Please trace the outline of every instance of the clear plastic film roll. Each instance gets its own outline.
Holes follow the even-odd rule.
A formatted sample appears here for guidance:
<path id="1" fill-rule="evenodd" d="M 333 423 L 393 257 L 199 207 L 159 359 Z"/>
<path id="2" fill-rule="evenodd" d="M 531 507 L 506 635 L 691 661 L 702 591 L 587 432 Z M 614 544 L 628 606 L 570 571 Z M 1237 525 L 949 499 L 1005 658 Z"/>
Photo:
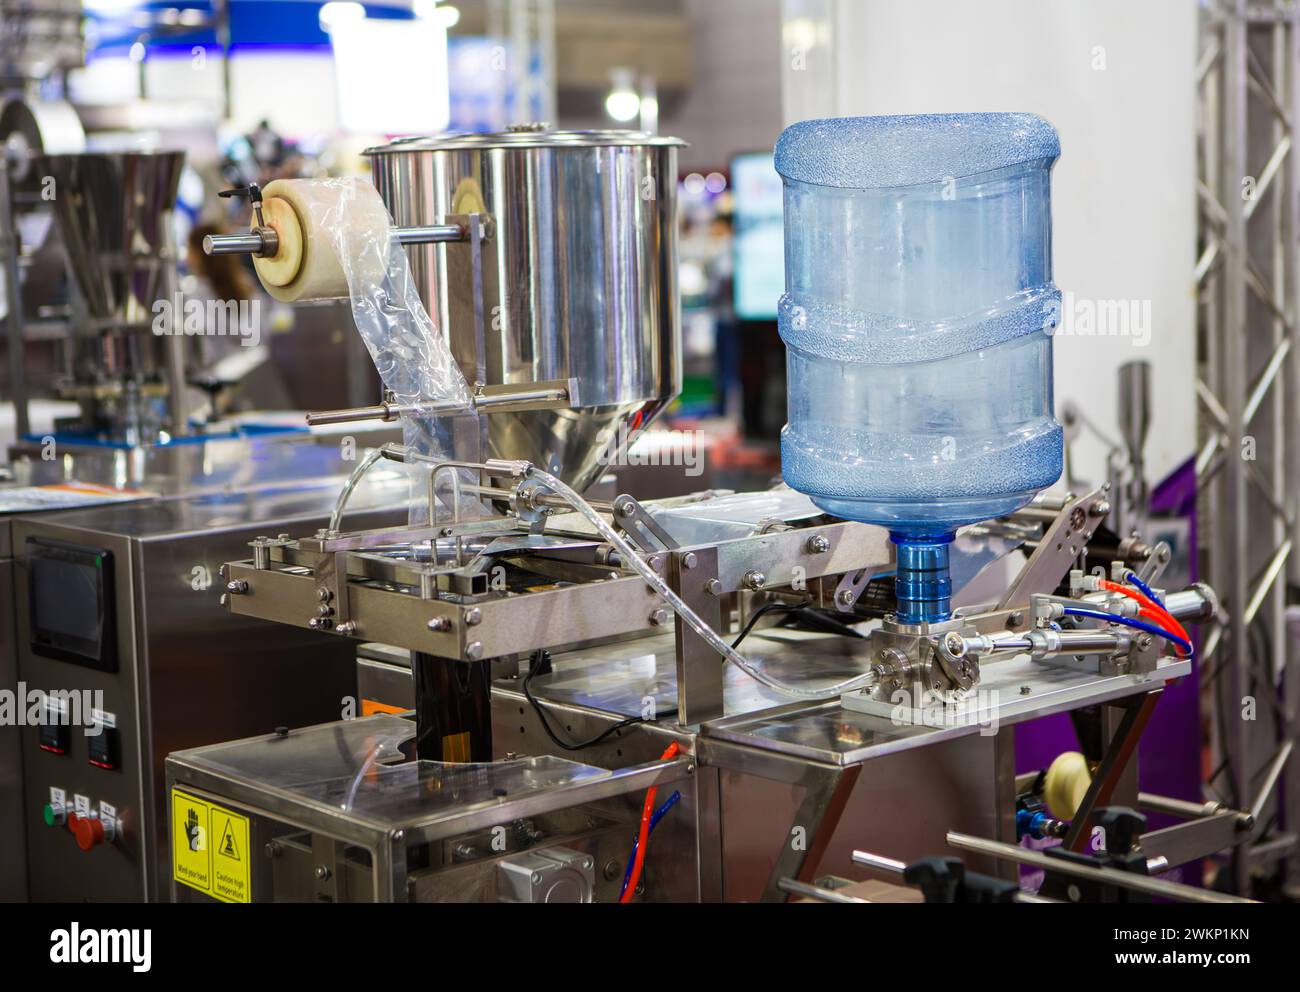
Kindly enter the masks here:
<path id="1" fill-rule="evenodd" d="M 286 302 L 348 297 L 354 321 L 384 384 L 396 403 L 428 411 L 402 415 L 404 440 L 409 450 L 427 458 L 478 460 L 479 451 L 457 453 L 452 443 L 451 418 L 473 414 L 470 391 L 443 335 L 421 302 L 404 249 L 394 234 L 391 218 L 374 186 L 363 179 L 351 177 L 313 180 L 276 180 L 263 189 L 265 223 L 277 232 L 279 244 L 276 254 L 253 260 L 261 282 L 275 299 Z M 429 463 L 413 471 L 412 524 L 427 521 L 426 489 Z M 477 502 L 470 497 L 459 500 L 462 513 Z M 440 502 L 447 501 L 452 487 L 440 485 Z"/>

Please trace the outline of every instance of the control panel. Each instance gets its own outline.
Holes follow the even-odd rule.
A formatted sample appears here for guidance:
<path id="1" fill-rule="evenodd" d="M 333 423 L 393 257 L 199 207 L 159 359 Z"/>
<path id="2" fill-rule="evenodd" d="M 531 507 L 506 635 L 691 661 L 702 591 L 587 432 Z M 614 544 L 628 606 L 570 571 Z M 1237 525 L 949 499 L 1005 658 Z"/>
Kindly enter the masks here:
<path id="1" fill-rule="evenodd" d="M 16 562 L 15 588 L 19 676 L 28 694 L 28 725 L 24 728 L 23 779 L 30 896 L 40 901 L 137 900 L 145 898 L 147 888 L 139 814 L 143 784 L 139 755 L 138 666 L 132 622 L 133 597 L 130 544 L 109 532 L 80 534 L 20 524 L 15 534 Z"/>
<path id="2" fill-rule="evenodd" d="M 20 728 L 27 890 L 33 902 L 168 900 L 173 876 L 162 763 L 171 751 L 338 719 L 343 700 L 356 699 L 355 650 L 346 639 L 231 615 L 221 606 L 221 563 L 247 555 L 250 541 L 281 526 L 255 514 L 240 496 L 237 512 L 228 501 L 198 496 L 13 518 L 11 525 L 14 654 L 31 716 Z M 307 530 L 324 525 L 334 497 L 314 492 L 284 520 L 281 530 Z M 393 511 L 357 512 L 360 526 L 389 523 Z"/>
<path id="3" fill-rule="evenodd" d="M 29 850 L 39 852 L 45 865 L 62 866 L 58 874 L 34 871 L 36 892 L 44 898 L 74 898 L 74 890 L 112 900 L 143 892 L 139 871 L 139 841 L 127 827 L 135 813 L 131 795 L 138 787 L 135 776 L 124 774 L 123 717 L 107 706 L 118 694 L 105 688 L 80 690 L 65 688 L 29 689 L 29 713 L 37 725 L 28 729 L 39 745 L 27 764 L 27 834 Z"/>
<path id="4" fill-rule="evenodd" d="M 71 835 L 70 840 L 82 851 L 89 851 L 101 844 L 114 842 L 120 833 L 117 808 L 104 800 L 96 801 L 82 794 L 68 796 L 64 789 L 52 785 L 48 802 L 42 808 L 42 819 L 46 828 L 65 831 Z"/>

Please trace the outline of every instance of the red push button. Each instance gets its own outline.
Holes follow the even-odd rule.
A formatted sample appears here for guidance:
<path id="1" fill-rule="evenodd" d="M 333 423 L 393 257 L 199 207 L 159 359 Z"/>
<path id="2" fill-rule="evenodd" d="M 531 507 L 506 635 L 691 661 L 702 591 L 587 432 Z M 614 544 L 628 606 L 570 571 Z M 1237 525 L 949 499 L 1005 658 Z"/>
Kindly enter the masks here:
<path id="1" fill-rule="evenodd" d="M 98 818 L 90 817 L 77 817 L 75 824 L 72 828 L 79 848 L 87 852 L 104 840 L 104 826 Z"/>

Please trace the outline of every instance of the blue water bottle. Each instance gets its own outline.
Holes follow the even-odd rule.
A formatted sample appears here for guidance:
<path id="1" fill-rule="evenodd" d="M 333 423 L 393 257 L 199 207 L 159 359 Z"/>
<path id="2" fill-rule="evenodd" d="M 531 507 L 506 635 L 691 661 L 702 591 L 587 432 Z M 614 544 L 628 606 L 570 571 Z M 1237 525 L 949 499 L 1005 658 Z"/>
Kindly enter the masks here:
<path id="1" fill-rule="evenodd" d="M 947 548 L 957 527 L 1012 512 L 1059 478 L 1062 468 L 1062 432 L 1052 413 L 1052 333 L 1060 320 L 1060 293 L 1052 282 L 1050 172 L 1060 152 L 1057 132 L 1047 121 L 1028 113 L 982 113 L 832 119 L 800 122 L 785 130 L 776 145 L 776 166 L 784 181 L 786 291 L 779 305 L 779 328 L 787 348 L 789 421 L 781 436 L 785 481 L 832 515 L 888 527 L 898 549 L 898 620 L 907 623 L 934 622 L 948 617 Z"/>

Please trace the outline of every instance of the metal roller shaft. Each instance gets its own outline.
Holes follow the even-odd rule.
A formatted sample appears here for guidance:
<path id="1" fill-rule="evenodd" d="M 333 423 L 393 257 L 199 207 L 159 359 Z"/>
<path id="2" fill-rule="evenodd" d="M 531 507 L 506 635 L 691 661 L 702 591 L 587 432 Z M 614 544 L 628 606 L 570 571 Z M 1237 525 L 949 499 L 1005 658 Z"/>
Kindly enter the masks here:
<path id="1" fill-rule="evenodd" d="M 205 237 L 203 244 L 205 253 L 209 255 L 226 255 L 237 254 L 260 255 L 267 254 L 268 242 L 261 233 L 254 231 L 246 234 L 230 235 L 213 235 Z M 457 224 L 447 224 L 394 228 L 392 232 L 399 242 L 404 245 L 462 241 L 466 236 L 466 228 Z"/>
<path id="2" fill-rule="evenodd" d="M 1106 867 L 1087 865 L 1050 857 L 1021 847 L 955 832 L 949 832 L 946 839 L 952 847 L 971 851 L 1084 879 L 1174 900 L 1204 903 L 1250 903 L 1252 900 Z"/>

